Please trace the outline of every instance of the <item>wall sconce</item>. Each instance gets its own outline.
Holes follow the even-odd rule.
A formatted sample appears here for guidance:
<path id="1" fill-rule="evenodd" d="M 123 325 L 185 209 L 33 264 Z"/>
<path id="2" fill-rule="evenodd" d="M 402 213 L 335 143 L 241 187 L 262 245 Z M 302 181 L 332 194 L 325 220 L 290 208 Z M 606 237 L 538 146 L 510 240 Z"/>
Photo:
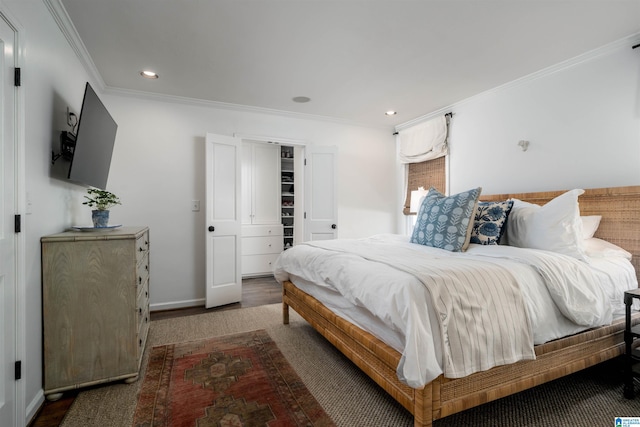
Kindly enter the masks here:
<path id="1" fill-rule="evenodd" d="M 428 192 L 424 187 L 418 187 L 420 189 L 411 191 L 410 204 L 410 208 L 409 210 L 410 214 L 417 214 L 424 198 L 425 198 Z"/>
<path id="2" fill-rule="evenodd" d="M 528 147 L 530 142 L 525 140 L 520 140 L 518 143 L 518 147 L 519 145 L 522 149 L 522 151 L 527 151 Z"/>

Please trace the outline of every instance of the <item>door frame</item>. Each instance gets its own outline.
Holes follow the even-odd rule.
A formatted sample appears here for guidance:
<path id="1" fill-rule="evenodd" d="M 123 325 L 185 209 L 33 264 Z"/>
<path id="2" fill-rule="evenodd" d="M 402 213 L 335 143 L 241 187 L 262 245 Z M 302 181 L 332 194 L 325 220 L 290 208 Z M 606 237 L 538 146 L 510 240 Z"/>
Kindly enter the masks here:
<path id="1" fill-rule="evenodd" d="M 16 87 L 14 110 L 15 114 L 14 157 L 14 186 L 15 194 L 13 212 L 6 212 L 11 215 L 21 214 L 21 232 L 14 235 L 15 275 L 15 338 L 15 359 L 23 361 L 22 368 L 22 380 L 15 381 L 16 391 L 16 403 L 15 414 L 17 422 L 22 422 L 26 425 L 36 413 L 41 402 L 41 398 L 35 399 L 30 404 L 28 415 L 26 411 L 26 384 L 28 368 L 25 361 L 26 351 L 26 327 L 25 323 L 26 301 L 26 287 L 25 283 L 26 271 L 26 221 L 24 216 L 25 208 L 25 99 L 24 91 Z M 24 62 L 24 50 L 22 42 L 22 37 L 24 30 L 17 20 L 7 9 L 6 5 L 0 0 L 0 16 L 13 30 L 15 34 L 14 45 L 14 68 L 20 68 Z"/>
<path id="2" fill-rule="evenodd" d="M 268 143 L 268 142 L 277 143 L 284 145 L 293 145 L 304 146 L 308 145 L 308 142 L 304 140 L 291 139 L 278 137 L 259 135 L 255 135 L 239 133 L 234 133 L 233 136 L 242 140 L 249 140 Z"/>

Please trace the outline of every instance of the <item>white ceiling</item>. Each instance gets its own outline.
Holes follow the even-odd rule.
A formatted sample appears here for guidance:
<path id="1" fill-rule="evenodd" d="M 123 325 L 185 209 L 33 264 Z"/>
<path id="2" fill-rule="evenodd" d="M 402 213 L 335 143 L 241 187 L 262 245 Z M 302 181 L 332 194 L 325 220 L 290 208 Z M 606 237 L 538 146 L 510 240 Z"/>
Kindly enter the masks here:
<path id="1" fill-rule="evenodd" d="M 374 126 L 392 127 L 446 107 L 462 100 L 613 42 L 640 33 L 640 0 L 471 0 L 415 0 L 49 0 L 64 6 L 107 89 L 139 91 L 229 104 L 323 116 Z M 143 79 L 138 73 L 144 69 L 152 69 L 161 76 L 156 80 Z M 308 96 L 312 101 L 302 104 L 291 101 L 296 96 Z M 396 116 L 388 117 L 383 114 L 390 109 L 399 111 Z"/>

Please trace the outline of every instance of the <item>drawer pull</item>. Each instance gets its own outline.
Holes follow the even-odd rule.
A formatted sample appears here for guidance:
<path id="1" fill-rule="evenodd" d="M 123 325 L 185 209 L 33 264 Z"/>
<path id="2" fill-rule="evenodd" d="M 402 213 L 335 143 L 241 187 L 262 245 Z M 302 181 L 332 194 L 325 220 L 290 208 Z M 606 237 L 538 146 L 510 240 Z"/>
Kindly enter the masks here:
<path id="1" fill-rule="evenodd" d="M 145 297 L 148 297 L 148 291 L 145 291 Z"/>
<path id="2" fill-rule="evenodd" d="M 139 278 L 139 284 L 143 283 L 142 282 L 142 278 L 140 276 Z"/>
<path id="3" fill-rule="evenodd" d="M 143 252 L 144 250 L 141 246 L 139 249 L 139 252 Z"/>
<path id="4" fill-rule="evenodd" d="M 139 345 L 141 348 L 142 344 L 142 340 L 140 337 L 139 341 Z"/>
<path id="5" fill-rule="evenodd" d="M 142 313 L 142 308 L 139 308 L 138 311 L 139 311 L 139 315 L 143 314 Z"/>

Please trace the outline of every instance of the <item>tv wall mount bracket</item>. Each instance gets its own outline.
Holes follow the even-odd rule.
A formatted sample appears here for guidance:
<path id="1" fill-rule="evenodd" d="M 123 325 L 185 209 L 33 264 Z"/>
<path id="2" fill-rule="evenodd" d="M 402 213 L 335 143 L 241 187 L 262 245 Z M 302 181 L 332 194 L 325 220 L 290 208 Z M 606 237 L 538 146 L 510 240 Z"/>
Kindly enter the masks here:
<path id="1" fill-rule="evenodd" d="M 61 157 L 70 162 L 73 158 L 74 153 L 76 144 L 76 136 L 73 132 L 77 124 L 77 117 L 74 113 L 70 112 L 67 106 L 67 123 L 72 129 L 72 131 L 62 131 L 60 135 L 60 152 L 56 154 L 52 149 L 52 159 L 51 163 L 54 164 Z"/>

